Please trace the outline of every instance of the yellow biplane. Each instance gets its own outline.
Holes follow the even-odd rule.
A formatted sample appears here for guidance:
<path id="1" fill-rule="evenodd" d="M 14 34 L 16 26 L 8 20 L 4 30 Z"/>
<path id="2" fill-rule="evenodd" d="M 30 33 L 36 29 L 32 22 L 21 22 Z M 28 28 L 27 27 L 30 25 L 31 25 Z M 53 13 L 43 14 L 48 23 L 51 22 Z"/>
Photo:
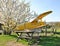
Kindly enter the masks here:
<path id="1" fill-rule="evenodd" d="M 14 29 L 20 31 L 27 29 L 29 30 L 37 28 L 42 27 L 46 25 L 46 23 L 42 21 L 42 18 L 46 16 L 51 13 L 52 13 L 52 11 L 49 11 L 45 12 L 41 14 L 37 17 L 31 22 L 26 22 L 23 24 L 21 24 Z"/>

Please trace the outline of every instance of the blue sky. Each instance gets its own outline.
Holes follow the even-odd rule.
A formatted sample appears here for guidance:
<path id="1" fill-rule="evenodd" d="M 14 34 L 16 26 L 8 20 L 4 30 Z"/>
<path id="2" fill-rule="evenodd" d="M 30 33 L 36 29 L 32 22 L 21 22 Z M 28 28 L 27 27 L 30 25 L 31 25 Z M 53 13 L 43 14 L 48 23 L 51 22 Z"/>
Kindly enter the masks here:
<path id="1" fill-rule="evenodd" d="M 43 18 L 44 21 L 47 21 L 50 22 L 50 21 L 55 22 L 55 21 L 60 21 L 60 0 L 28 0 L 28 1 L 30 1 L 30 7 L 32 11 L 34 11 L 37 12 L 37 14 L 40 14 L 46 11 L 52 10 L 53 12 L 47 16 Z M 27 0 L 26 0 L 27 1 Z"/>

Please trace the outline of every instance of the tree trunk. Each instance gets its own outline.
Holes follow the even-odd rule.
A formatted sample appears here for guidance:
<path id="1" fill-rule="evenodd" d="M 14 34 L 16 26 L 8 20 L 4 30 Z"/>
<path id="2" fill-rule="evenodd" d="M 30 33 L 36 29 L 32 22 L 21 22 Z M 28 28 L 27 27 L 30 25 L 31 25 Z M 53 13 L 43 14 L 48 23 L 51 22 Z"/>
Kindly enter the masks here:
<path id="1" fill-rule="evenodd" d="M 12 31 L 6 31 L 4 30 L 3 34 L 6 35 L 11 35 Z"/>

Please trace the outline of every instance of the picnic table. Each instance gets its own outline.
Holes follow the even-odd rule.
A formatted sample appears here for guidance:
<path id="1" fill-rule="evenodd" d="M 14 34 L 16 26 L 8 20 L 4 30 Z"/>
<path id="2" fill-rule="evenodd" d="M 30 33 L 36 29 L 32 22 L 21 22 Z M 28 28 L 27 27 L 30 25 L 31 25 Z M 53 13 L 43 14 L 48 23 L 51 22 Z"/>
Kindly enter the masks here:
<path id="1" fill-rule="evenodd" d="M 23 38 L 28 40 L 29 39 L 33 39 L 35 33 L 37 33 L 37 34 L 41 32 L 29 31 L 16 31 L 17 36 L 18 34 L 17 42 L 18 40 Z M 23 34 L 26 34 L 24 37 Z M 41 36 L 36 36 L 39 37 Z"/>

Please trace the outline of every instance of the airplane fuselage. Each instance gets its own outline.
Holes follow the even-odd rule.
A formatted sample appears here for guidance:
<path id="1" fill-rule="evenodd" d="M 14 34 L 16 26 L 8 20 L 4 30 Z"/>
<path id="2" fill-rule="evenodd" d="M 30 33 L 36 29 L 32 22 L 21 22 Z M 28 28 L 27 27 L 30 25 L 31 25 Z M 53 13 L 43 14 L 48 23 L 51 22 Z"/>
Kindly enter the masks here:
<path id="1" fill-rule="evenodd" d="M 45 23 L 43 22 L 35 23 L 27 22 L 23 24 L 20 24 L 17 28 L 16 26 L 16 30 L 20 30 L 31 29 L 37 28 L 45 25 Z"/>

